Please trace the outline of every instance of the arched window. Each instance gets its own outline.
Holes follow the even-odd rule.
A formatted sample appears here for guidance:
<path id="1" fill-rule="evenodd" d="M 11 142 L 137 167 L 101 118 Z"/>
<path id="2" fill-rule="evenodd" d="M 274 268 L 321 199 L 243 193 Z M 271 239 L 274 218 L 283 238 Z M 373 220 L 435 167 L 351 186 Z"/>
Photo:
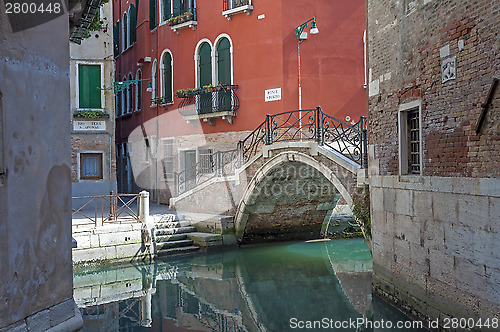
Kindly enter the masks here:
<path id="1" fill-rule="evenodd" d="M 123 46 L 122 51 L 126 50 L 128 46 L 128 16 L 126 12 L 123 14 L 122 33 L 122 42 Z"/>
<path id="2" fill-rule="evenodd" d="M 142 73 L 140 69 L 138 69 L 136 75 L 136 80 L 138 80 L 136 87 L 135 106 L 136 111 L 141 110 L 142 106 L 142 81 L 140 81 L 142 78 Z"/>
<path id="3" fill-rule="evenodd" d="M 132 112 L 133 106 L 133 85 L 129 85 L 127 88 L 127 96 L 128 100 L 127 103 L 128 107 L 127 112 Z M 133 79 L 131 73 L 129 73 L 128 78 L 129 82 L 130 81 Z"/>
<path id="4" fill-rule="evenodd" d="M 201 44 L 199 51 L 198 59 L 199 58 L 198 64 L 199 68 L 198 73 L 198 81 L 199 87 L 201 87 L 212 84 L 212 70 L 211 49 L 211 45 L 207 42 Z"/>
<path id="5" fill-rule="evenodd" d="M 231 47 L 230 42 L 227 37 L 223 37 L 219 42 L 217 46 L 217 78 L 218 84 L 232 84 L 231 79 L 231 58 L 230 51 Z"/>
<path id="6" fill-rule="evenodd" d="M 172 67 L 173 63 L 172 58 L 170 51 L 166 50 L 163 55 L 161 66 L 162 92 L 161 93 L 165 103 L 169 103 L 173 102 L 173 77 L 172 73 L 173 73 Z"/>
<path id="7" fill-rule="evenodd" d="M 229 39 L 223 36 L 217 44 L 217 83 L 220 85 L 232 85 L 231 64 L 231 45 Z M 232 103 L 231 90 L 222 90 L 217 93 L 217 100 L 218 106 L 220 110 L 231 110 Z"/>
<path id="8" fill-rule="evenodd" d="M 152 66 L 152 73 L 151 77 L 152 79 L 152 83 L 151 81 L 153 91 L 152 92 L 152 97 L 154 100 L 157 96 L 158 98 L 158 89 L 157 64 L 157 60 L 155 59 Z"/>

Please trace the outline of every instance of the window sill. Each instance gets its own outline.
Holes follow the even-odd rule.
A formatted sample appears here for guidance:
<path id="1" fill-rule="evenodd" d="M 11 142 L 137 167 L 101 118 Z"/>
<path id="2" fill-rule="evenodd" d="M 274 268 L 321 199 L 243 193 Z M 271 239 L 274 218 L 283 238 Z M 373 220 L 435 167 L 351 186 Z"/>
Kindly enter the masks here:
<path id="1" fill-rule="evenodd" d="M 191 28 L 193 31 L 196 30 L 197 24 L 198 24 L 197 21 L 191 20 L 192 21 L 187 21 L 182 23 L 171 26 L 171 30 L 177 33 L 178 34 L 180 34 L 180 30 L 186 28 Z"/>
<path id="2" fill-rule="evenodd" d="M 233 19 L 232 18 L 232 15 L 238 14 L 243 12 L 247 14 L 247 16 L 251 15 L 251 13 L 253 10 L 253 6 L 251 5 L 243 5 L 245 6 L 241 6 L 224 11 L 221 13 L 229 20 Z"/>

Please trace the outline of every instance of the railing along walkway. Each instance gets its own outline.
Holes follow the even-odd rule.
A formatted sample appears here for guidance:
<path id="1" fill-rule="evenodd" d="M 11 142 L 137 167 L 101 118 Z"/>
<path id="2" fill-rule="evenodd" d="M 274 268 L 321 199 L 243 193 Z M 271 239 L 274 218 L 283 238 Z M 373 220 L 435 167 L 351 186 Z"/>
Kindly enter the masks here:
<path id="1" fill-rule="evenodd" d="M 72 217 L 74 226 L 93 224 L 95 227 L 104 225 L 106 223 L 139 222 L 139 194 L 115 194 L 112 192 L 108 195 L 72 197 L 73 202 L 80 201 L 79 208 L 73 208 Z M 135 205 L 136 210 L 133 209 Z"/>
<path id="2" fill-rule="evenodd" d="M 319 146 L 324 146 L 341 154 L 363 168 L 367 168 L 367 138 L 366 117 L 361 117 L 359 121 L 352 126 L 323 112 L 320 106 L 315 109 L 297 110 L 284 112 L 273 115 L 267 115 L 265 120 L 244 139 L 238 142 L 237 149 L 226 151 L 220 151 L 204 159 L 185 170 L 174 174 L 176 194 L 181 194 L 213 178 L 233 175 L 236 169 L 242 166 L 261 150 L 263 146 L 279 142 L 304 141 L 315 141 Z"/>

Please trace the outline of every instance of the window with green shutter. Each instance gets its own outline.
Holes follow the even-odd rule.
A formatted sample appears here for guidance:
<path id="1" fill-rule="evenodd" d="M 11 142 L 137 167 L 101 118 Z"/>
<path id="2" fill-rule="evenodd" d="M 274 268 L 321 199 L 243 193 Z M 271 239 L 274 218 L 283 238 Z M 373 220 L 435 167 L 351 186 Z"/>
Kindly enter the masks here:
<path id="1" fill-rule="evenodd" d="M 152 30 L 156 28 L 157 24 L 157 11 L 156 6 L 157 8 L 156 1 L 157 0 L 150 0 L 149 3 L 149 26 L 150 30 Z"/>
<path id="2" fill-rule="evenodd" d="M 172 84 L 172 59 L 171 54 L 167 52 L 164 57 L 163 64 L 163 75 L 164 73 L 163 80 L 163 96 L 166 102 L 171 102 L 173 101 Z"/>
<path id="3" fill-rule="evenodd" d="M 114 56 L 118 56 L 120 52 L 119 45 L 119 21 L 117 21 L 117 24 L 113 26 L 113 36 L 114 52 Z"/>
<path id="4" fill-rule="evenodd" d="M 101 65 L 86 65 L 80 64 L 78 67 L 79 83 L 79 108 L 101 108 Z"/>
<path id="5" fill-rule="evenodd" d="M 217 65 L 218 75 L 218 84 L 231 84 L 231 73 L 230 50 L 230 41 L 226 38 L 222 38 L 218 45 L 217 49 L 218 57 Z"/>
<path id="6" fill-rule="evenodd" d="M 130 25 L 129 30 L 130 28 L 130 44 L 132 44 L 137 41 L 136 33 L 137 19 L 137 11 L 136 6 L 132 5 L 131 5 L 129 14 L 130 18 Z"/>
<path id="7" fill-rule="evenodd" d="M 203 87 L 212 84 L 212 75 L 211 52 L 211 47 L 206 41 L 200 46 L 199 57 L 199 87 Z M 212 106 L 212 93 L 206 93 L 199 96 L 199 101 L 198 105 L 199 109 L 198 112 L 202 114 L 211 112 Z"/>
<path id="8" fill-rule="evenodd" d="M 122 40 L 123 50 L 126 50 L 128 46 L 128 29 L 127 24 L 128 26 L 128 20 L 127 13 L 125 13 L 123 14 L 122 33 Z"/>
<path id="9" fill-rule="evenodd" d="M 166 20 L 171 19 L 169 18 L 173 17 L 172 15 L 172 8 L 171 0 L 164 0 L 163 5 L 163 19 Z"/>

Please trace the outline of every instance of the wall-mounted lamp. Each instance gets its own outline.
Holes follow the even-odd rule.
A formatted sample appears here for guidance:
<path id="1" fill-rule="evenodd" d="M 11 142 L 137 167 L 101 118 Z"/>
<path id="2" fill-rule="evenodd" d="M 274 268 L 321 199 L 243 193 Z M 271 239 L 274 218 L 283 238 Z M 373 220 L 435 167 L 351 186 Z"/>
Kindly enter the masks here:
<path id="1" fill-rule="evenodd" d="M 128 80 L 124 81 L 114 82 L 114 93 L 119 92 L 125 89 L 129 86 L 133 84 L 137 85 L 140 81 L 148 81 L 148 85 L 147 90 L 148 92 L 152 92 L 151 79 L 140 79 L 138 80 Z"/>
<path id="2" fill-rule="evenodd" d="M 312 20 L 310 32 L 312 34 L 318 34 L 319 32 L 319 28 L 318 30 L 317 26 L 314 15 L 313 17 L 295 28 L 297 40 L 306 39 L 301 37 L 304 29 L 307 27 L 307 23 L 311 22 Z"/>

